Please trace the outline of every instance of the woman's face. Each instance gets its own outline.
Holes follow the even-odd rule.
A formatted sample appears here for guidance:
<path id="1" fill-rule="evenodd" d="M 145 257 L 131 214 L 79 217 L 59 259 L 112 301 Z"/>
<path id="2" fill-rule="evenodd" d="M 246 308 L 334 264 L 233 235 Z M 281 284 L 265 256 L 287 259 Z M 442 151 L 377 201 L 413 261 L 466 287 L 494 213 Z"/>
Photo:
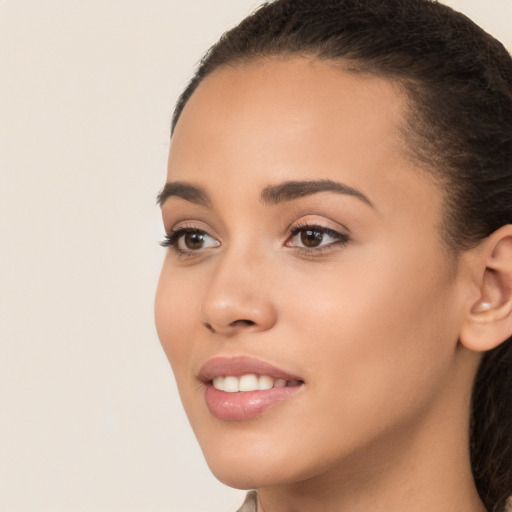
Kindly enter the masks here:
<path id="1" fill-rule="evenodd" d="M 440 234 L 441 194 L 431 178 L 407 157 L 401 130 L 405 114 L 403 97 L 389 81 L 344 72 L 324 63 L 299 58 L 275 60 L 219 69 L 203 81 L 183 111 L 172 140 L 166 189 L 161 197 L 164 224 L 170 239 L 156 297 L 156 320 L 159 336 L 173 369 L 185 410 L 213 473 L 231 486 L 246 488 L 297 482 L 355 468 L 370 452 L 376 465 L 378 456 L 406 443 L 412 431 L 421 438 L 427 418 L 455 381 L 454 363 L 461 315 L 461 295 L 457 266 L 444 247 Z"/>

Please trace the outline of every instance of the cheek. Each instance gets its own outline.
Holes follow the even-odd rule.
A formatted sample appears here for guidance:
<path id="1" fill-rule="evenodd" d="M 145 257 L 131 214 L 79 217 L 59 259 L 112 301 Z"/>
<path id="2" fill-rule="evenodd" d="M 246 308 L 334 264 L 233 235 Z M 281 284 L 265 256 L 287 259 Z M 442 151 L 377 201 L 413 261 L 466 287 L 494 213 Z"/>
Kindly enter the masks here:
<path id="1" fill-rule="evenodd" d="M 379 408 L 390 418 L 417 407 L 431 397 L 442 384 L 442 373 L 446 373 L 457 337 L 457 333 L 450 310 L 451 294 L 450 280 L 443 266 L 428 267 L 435 257 L 423 251 L 416 253 L 386 253 L 384 246 L 378 253 L 379 258 L 366 258 L 364 253 L 332 266 L 329 273 L 321 270 L 307 274 L 307 281 L 302 279 L 301 287 L 290 291 L 290 297 L 300 297 L 289 311 L 293 318 L 290 323 L 299 326 L 302 340 L 302 359 L 307 360 L 309 369 L 318 369 L 318 379 L 312 379 L 312 385 L 317 388 L 319 396 L 332 397 L 333 390 L 337 395 L 335 408 L 341 416 L 347 411 L 362 419 L 372 417 Z"/>
<path id="2" fill-rule="evenodd" d="M 193 350 L 192 333 L 195 325 L 197 325 L 200 308 L 198 303 L 198 294 L 193 285 L 188 281 L 184 282 L 178 281 L 175 274 L 164 261 L 155 297 L 155 322 L 158 335 L 165 352 L 175 374 L 185 372 L 188 368 L 191 355 Z"/>

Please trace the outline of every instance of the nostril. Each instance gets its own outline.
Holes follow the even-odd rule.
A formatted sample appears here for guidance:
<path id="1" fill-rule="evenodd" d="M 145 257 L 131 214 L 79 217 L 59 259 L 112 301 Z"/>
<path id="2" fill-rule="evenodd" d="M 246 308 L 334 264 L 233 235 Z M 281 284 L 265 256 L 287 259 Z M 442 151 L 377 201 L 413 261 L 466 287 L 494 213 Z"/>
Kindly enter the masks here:
<path id="1" fill-rule="evenodd" d="M 217 334 L 231 334 L 236 333 L 238 329 L 242 329 L 251 327 L 257 325 L 257 322 L 247 319 L 239 319 L 224 325 L 219 323 L 219 324 L 207 322 L 203 322 L 203 326 L 212 333 Z"/>
<path id="2" fill-rule="evenodd" d="M 214 332 L 215 332 L 214 328 L 213 327 L 210 323 L 206 322 L 205 321 L 204 325 L 209 331 Z"/>
<path id="3" fill-rule="evenodd" d="M 244 319 L 239 319 L 241 320 L 237 320 L 231 323 L 230 326 L 234 327 L 241 326 L 251 326 L 255 325 L 255 322 L 250 320 Z"/>

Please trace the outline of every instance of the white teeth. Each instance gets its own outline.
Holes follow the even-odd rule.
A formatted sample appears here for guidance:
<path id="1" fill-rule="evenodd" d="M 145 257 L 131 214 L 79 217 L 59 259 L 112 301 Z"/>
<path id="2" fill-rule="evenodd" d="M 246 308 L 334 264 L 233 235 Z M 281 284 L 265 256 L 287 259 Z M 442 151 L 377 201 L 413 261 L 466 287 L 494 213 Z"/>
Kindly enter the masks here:
<path id="1" fill-rule="evenodd" d="M 214 388 L 215 388 L 222 391 L 224 390 L 224 377 L 217 377 L 213 379 L 212 383 Z"/>
<path id="2" fill-rule="evenodd" d="M 298 381 L 291 381 L 289 382 L 284 379 L 274 379 L 266 375 L 258 376 L 255 374 L 247 374 L 239 377 L 231 376 L 221 377 L 223 376 L 216 377 L 212 380 L 212 384 L 215 389 L 231 393 L 238 392 L 244 392 L 260 390 L 267 390 L 273 388 L 280 388 L 285 387 L 288 385 L 297 385 L 301 383 Z"/>
<path id="3" fill-rule="evenodd" d="M 271 389 L 274 385 L 274 381 L 275 380 L 270 377 L 266 376 L 260 376 L 259 378 L 258 385 L 258 389 L 261 390 Z"/>
<path id="4" fill-rule="evenodd" d="M 236 377 L 232 376 L 228 376 L 224 378 L 224 391 L 227 392 L 233 393 L 234 392 L 238 392 L 239 390 L 239 379 Z"/>
<path id="5" fill-rule="evenodd" d="M 244 375 L 240 377 L 239 382 L 239 391 L 253 391 L 258 389 L 258 377 L 254 374 L 247 374 L 249 375 Z"/>

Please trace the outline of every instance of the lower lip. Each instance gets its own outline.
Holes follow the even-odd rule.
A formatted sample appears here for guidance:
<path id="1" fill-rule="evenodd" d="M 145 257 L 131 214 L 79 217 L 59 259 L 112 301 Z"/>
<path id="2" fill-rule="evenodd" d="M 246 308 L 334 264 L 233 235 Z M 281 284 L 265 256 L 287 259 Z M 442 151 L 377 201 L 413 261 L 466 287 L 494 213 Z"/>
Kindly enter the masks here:
<path id="1" fill-rule="evenodd" d="M 208 409 L 213 416 L 221 420 L 230 421 L 235 421 L 246 420 L 254 418 L 270 408 L 288 399 L 303 387 L 302 385 L 278 388 L 272 388 L 268 390 L 230 393 L 218 390 L 208 383 L 205 390 L 205 398 Z"/>

